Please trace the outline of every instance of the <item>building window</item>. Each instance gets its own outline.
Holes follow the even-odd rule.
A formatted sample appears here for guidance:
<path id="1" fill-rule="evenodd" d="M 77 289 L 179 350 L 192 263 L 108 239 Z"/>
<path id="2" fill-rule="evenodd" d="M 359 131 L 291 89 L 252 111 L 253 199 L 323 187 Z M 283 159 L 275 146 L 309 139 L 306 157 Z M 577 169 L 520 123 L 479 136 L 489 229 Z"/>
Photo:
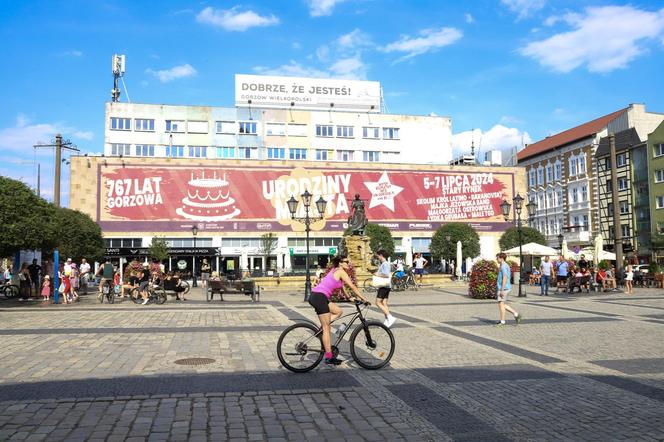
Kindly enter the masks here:
<path id="1" fill-rule="evenodd" d="M 663 156 L 664 154 L 664 143 L 662 143 L 654 145 L 654 156 L 656 157 Z"/>
<path id="2" fill-rule="evenodd" d="M 323 161 L 327 161 L 331 156 L 329 151 L 324 149 L 316 149 L 316 160 Z"/>
<path id="3" fill-rule="evenodd" d="M 548 192 L 546 196 L 547 202 L 547 207 L 550 208 L 554 207 L 554 194 Z"/>
<path id="4" fill-rule="evenodd" d="M 351 126 L 337 126 L 337 137 L 349 138 L 353 138 L 354 136 L 354 128 Z"/>
<path id="5" fill-rule="evenodd" d="M 551 165 L 548 165 L 546 168 L 546 178 L 548 183 L 552 183 L 553 181 L 553 169 Z"/>
<path id="6" fill-rule="evenodd" d="M 363 154 L 363 161 L 368 162 L 379 162 L 379 152 L 377 151 L 364 151 Z"/>
<path id="7" fill-rule="evenodd" d="M 188 238 L 164 238 L 169 247 L 175 248 L 193 247 L 194 243 L 194 237 Z M 212 238 L 204 238 L 196 237 L 196 247 L 212 247 Z"/>
<path id="8" fill-rule="evenodd" d="M 119 248 L 123 247 L 128 248 L 138 248 L 142 247 L 142 238 L 104 238 L 105 247 L 110 248 Z"/>
<path id="9" fill-rule="evenodd" d="M 657 196 L 656 199 L 656 207 L 657 209 L 661 209 L 664 208 L 664 196 Z"/>
<path id="10" fill-rule="evenodd" d="M 239 147 L 238 150 L 238 157 L 242 159 L 248 159 L 257 158 L 257 150 L 256 148 L 248 147 Z"/>
<path id="11" fill-rule="evenodd" d="M 337 160 L 340 161 L 353 161 L 353 155 L 354 151 L 346 150 L 337 150 Z"/>
<path id="12" fill-rule="evenodd" d="M 585 154 L 582 153 L 578 158 L 578 173 L 581 174 L 585 173 L 586 171 L 586 161 Z"/>
<path id="13" fill-rule="evenodd" d="M 572 203 L 577 203 L 578 201 L 578 190 L 577 188 L 573 188 L 571 194 Z"/>
<path id="14" fill-rule="evenodd" d="M 664 233 L 664 222 L 658 222 L 657 225 L 656 230 L 657 228 L 657 233 L 660 234 Z"/>
<path id="15" fill-rule="evenodd" d="M 114 130 L 131 130 L 131 119 L 127 118 L 111 117 L 111 129 Z"/>
<path id="16" fill-rule="evenodd" d="M 378 127 L 363 127 L 363 138 L 370 139 L 378 139 L 380 136 L 380 132 Z"/>
<path id="17" fill-rule="evenodd" d="M 236 123 L 233 121 L 216 121 L 215 124 L 215 132 L 219 134 L 235 134 L 236 132 Z"/>
<path id="18" fill-rule="evenodd" d="M 544 183 L 544 169 L 540 167 L 537 171 L 537 184 L 539 185 L 543 185 Z"/>
<path id="19" fill-rule="evenodd" d="M 172 145 L 174 146 L 166 146 L 166 156 L 169 157 L 184 157 L 184 146 Z"/>
<path id="20" fill-rule="evenodd" d="M 383 139 L 399 139 L 399 129 L 397 128 L 383 128 Z"/>
<path id="21" fill-rule="evenodd" d="M 306 149 L 302 148 L 290 148 L 289 151 L 289 159 L 294 160 L 306 160 L 307 158 L 306 152 L 307 153 Z"/>
<path id="22" fill-rule="evenodd" d="M 556 162 L 555 165 L 555 180 L 561 180 L 562 178 L 562 165 L 560 162 Z"/>
<path id="23" fill-rule="evenodd" d="M 191 146 L 189 147 L 188 148 L 188 156 L 191 157 L 202 158 L 206 158 L 207 156 L 207 147 L 203 146 Z"/>
<path id="24" fill-rule="evenodd" d="M 333 126 L 331 125 L 316 125 L 316 136 L 321 137 L 333 137 Z"/>
<path id="25" fill-rule="evenodd" d="M 631 237 L 630 232 L 629 224 L 622 224 L 621 226 L 621 230 L 622 238 L 629 238 Z"/>
<path id="26" fill-rule="evenodd" d="M 307 125 L 303 124 L 296 124 L 290 123 L 288 126 L 287 130 L 288 132 L 288 136 L 307 136 Z"/>
<path id="27" fill-rule="evenodd" d="M 120 155 L 127 156 L 131 155 L 130 144 L 112 143 L 111 146 L 111 154 L 114 156 L 118 156 Z"/>
<path id="28" fill-rule="evenodd" d="M 266 123 L 266 133 L 267 135 L 276 136 L 284 136 L 285 134 L 285 124 L 283 123 Z"/>
<path id="29" fill-rule="evenodd" d="M 529 183 L 530 187 L 535 187 L 536 183 L 535 176 L 535 170 L 530 170 L 529 173 Z"/>
<path id="30" fill-rule="evenodd" d="M 607 171 L 611 169 L 611 159 L 612 158 L 608 157 L 604 159 L 604 162 L 605 170 L 607 170 Z"/>
<path id="31" fill-rule="evenodd" d="M 609 216 L 613 216 L 614 214 L 614 208 L 613 203 L 608 203 L 607 208 L 608 217 Z"/>
<path id="32" fill-rule="evenodd" d="M 138 131 L 150 131 L 150 132 L 154 131 L 154 119 L 135 119 L 135 130 Z"/>
<path id="33" fill-rule="evenodd" d="M 147 156 L 151 157 L 154 156 L 154 145 L 137 145 L 136 144 L 135 149 L 136 156 Z"/>
<path id="34" fill-rule="evenodd" d="M 178 120 L 166 120 L 166 132 L 173 133 L 182 133 L 184 132 L 184 128 L 185 126 L 184 121 Z"/>
<path id="35" fill-rule="evenodd" d="M 252 135 L 256 135 L 257 133 L 257 123 L 255 122 L 239 122 L 239 134 Z"/>
<path id="36" fill-rule="evenodd" d="M 629 212 L 629 205 L 627 201 L 620 201 L 619 205 L 621 214 L 628 214 Z"/>
<path id="37" fill-rule="evenodd" d="M 188 121 L 187 124 L 187 132 L 190 133 L 194 133 L 207 134 L 209 131 L 209 126 L 208 121 Z"/>
<path id="38" fill-rule="evenodd" d="M 612 192 L 612 182 L 609 178 L 607 181 L 606 179 L 606 184 L 607 192 Z"/>
<path id="39" fill-rule="evenodd" d="M 583 185 L 582 188 L 582 197 L 581 201 L 588 201 L 588 189 L 586 185 Z"/>
<path id="40" fill-rule="evenodd" d="M 285 159 L 285 148 L 281 147 L 268 147 L 267 150 L 267 158 L 270 159 Z"/>
<path id="41" fill-rule="evenodd" d="M 577 174 L 577 162 L 576 157 L 572 156 L 569 158 L 569 162 L 570 176 L 576 176 Z"/>
<path id="42" fill-rule="evenodd" d="M 664 169 L 660 169 L 655 171 L 655 182 L 658 183 L 664 182 Z"/>
<path id="43" fill-rule="evenodd" d="M 583 226 L 581 230 L 588 231 L 589 229 L 589 219 L 588 215 L 583 215 Z"/>
<path id="44" fill-rule="evenodd" d="M 557 192 L 558 198 L 558 204 L 561 205 L 563 204 L 563 194 L 562 190 L 560 190 Z"/>
<path id="45" fill-rule="evenodd" d="M 217 157 L 220 158 L 235 158 L 235 148 L 233 147 L 217 147 L 216 149 Z"/>
<path id="46" fill-rule="evenodd" d="M 619 177 L 618 180 L 618 189 L 621 190 L 626 190 L 628 186 L 628 181 L 626 177 Z"/>
<path id="47" fill-rule="evenodd" d="M 574 216 L 573 219 L 573 227 L 577 227 L 581 224 L 579 222 L 579 218 L 578 216 Z"/>
<path id="48" fill-rule="evenodd" d="M 621 153 L 616 156 L 616 159 L 617 167 L 621 167 L 626 165 L 627 163 L 626 155 L 625 153 Z"/>

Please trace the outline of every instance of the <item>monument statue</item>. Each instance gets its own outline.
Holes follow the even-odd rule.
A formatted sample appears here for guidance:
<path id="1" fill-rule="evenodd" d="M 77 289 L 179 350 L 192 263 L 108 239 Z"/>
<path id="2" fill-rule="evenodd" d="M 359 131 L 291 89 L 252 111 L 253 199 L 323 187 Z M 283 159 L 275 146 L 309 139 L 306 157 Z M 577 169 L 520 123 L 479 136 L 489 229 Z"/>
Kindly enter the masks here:
<path id="1" fill-rule="evenodd" d="M 353 201 L 352 199 L 351 208 L 352 211 L 348 221 L 349 226 L 352 231 L 352 235 L 363 236 L 364 234 L 364 230 L 368 222 L 366 217 L 365 206 L 364 201 L 360 199 L 360 195 L 355 193 L 355 198 Z"/>

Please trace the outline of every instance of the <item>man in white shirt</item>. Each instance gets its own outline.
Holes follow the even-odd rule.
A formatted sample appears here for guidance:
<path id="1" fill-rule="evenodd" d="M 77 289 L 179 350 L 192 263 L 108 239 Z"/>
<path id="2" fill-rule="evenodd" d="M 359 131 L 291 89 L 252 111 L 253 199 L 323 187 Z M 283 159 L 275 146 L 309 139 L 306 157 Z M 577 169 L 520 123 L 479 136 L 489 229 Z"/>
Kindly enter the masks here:
<path id="1" fill-rule="evenodd" d="M 416 253 L 414 261 L 415 269 L 414 271 L 418 278 L 419 282 L 420 286 L 421 285 L 423 280 L 424 268 L 428 262 L 420 253 Z"/>
<path id="2" fill-rule="evenodd" d="M 91 267 L 84 257 L 81 261 L 79 271 L 80 269 L 80 285 L 81 291 L 85 294 L 87 294 L 88 285 L 90 276 Z"/>
<path id="3" fill-rule="evenodd" d="M 388 301 L 390 290 L 390 285 L 378 288 L 377 295 L 376 304 L 383 313 L 385 317 L 384 325 L 388 327 L 392 326 L 396 319 L 390 313 L 388 305 Z M 389 260 L 387 260 L 387 252 L 383 250 L 378 250 L 376 255 L 381 263 L 378 270 L 374 275 L 380 277 L 390 279 L 391 277 L 391 264 Z"/>
<path id="4" fill-rule="evenodd" d="M 541 276 L 540 280 L 541 296 L 548 296 L 548 292 L 551 275 L 552 275 L 553 265 L 549 260 L 547 255 L 541 263 L 540 268 Z"/>

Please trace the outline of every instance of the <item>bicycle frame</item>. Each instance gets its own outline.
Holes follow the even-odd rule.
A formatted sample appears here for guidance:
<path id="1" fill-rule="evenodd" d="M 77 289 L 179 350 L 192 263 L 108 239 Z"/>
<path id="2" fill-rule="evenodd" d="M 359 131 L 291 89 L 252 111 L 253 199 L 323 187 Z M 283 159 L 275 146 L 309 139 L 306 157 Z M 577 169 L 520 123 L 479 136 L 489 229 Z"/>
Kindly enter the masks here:
<path id="1" fill-rule="evenodd" d="M 369 333 L 368 327 L 366 325 L 366 319 L 362 313 L 369 306 L 364 306 L 364 308 L 360 309 L 360 304 L 355 304 L 356 310 L 355 312 L 350 313 L 341 316 L 330 323 L 330 327 L 334 323 L 344 318 L 352 316 L 352 318 L 347 324 L 346 328 L 341 335 L 339 335 L 334 343 L 330 343 L 334 347 L 338 347 L 338 345 L 351 328 L 352 324 L 359 318 L 364 327 L 368 339 L 371 339 Z M 319 326 L 317 333 L 312 336 L 303 343 L 305 343 L 314 338 L 318 339 L 322 332 L 322 327 Z M 324 349 L 317 352 L 324 353 Z"/>

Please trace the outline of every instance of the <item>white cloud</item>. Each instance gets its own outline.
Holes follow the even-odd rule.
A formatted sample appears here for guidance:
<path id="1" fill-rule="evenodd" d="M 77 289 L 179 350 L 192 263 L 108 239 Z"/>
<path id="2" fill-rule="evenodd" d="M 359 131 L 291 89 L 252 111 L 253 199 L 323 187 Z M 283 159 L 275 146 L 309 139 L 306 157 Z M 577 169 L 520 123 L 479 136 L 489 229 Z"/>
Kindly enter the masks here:
<path id="1" fill-rule="evenodd" d="M 271 26 L 279 23 L 279 18 L 273 15 L 262 16 L 250 10 L 241 13 L 239 5 L 232 8 L 225 10 L 206 7 L 196 16 L 196 20 L 200 23 L 208 24 L 222 28 L 228 31 L 245 31 L 250 28 L 255 27 Z"/>
<path id="2" fill-rule="evenodd" d="M 364 47 L 369 47 L 373 45 L 370 36 L 357 28 L 352 31 L 346 34 L 340 36 L 336 41 L 337 45 L 341 48 L 348 50 L 352 49 L 356 49 Z"/>
<path id="3" fill-rule="evenodd" d="M 347 0 L 306 0 L 306 2 L 309 7 L 309 12 L 312 17 L 327 16 L 332 14 L 332 11 L 336 5 Z"/>
<path id="4" fill-rule="evenodd" d="M 169 69 L 159 70 L 156 71 L 151 69 L 147 69 L 146 73 L 150 74 L 159 79 L 162 83 L 166 83 L 172 81 L 176 79 L 189 77 L 194 76 L 198 73 L 195 68 L 188 64 L 183 65 L 175 66 Z"/>
<path id="5" fill-rule="evenodd" d="M 569 72 L 584 65 L 588 71 L 603 73 L 625 67 L 637 57 L 647 51 L 645 44 L 648 40 L 660 40 L 664 33 L 664 9 L 654 12 L 642 10 L 629 6 L 607 6 L 603 7 L 589 7 L 581 14 L 567 14 L 559 20 L 571 26 L 573 30 L 556 34 L 546 39 L 532 42 L 520 49 L 520 53 L 536 60 L 542 65 L 559 72 Z M 546 20 L 550 23 L 556 21 Z"/>
<path id="6" fill-rule="evenodd" d="M 545 0 L 501 0 L 501 3 L 509 8 L 511 12 L 518 14 L 518 20 L 529 17 L 533 13 L 540 10 L 545 6 L 546 2 Z"/>
<path id="7" fill-rule="evenodd" d="M 367 78 L 367 65 L 358 57 L 350 57 L 339 60 L 326 68 L 319 68 L 310 66 L 306 66 L 293 60 L 286 64 L 273 68 L 262 66 L 257 66 L 252 69 L 257 73 L 264 75 L 287 76 L 309 77 L 316 78 L 329 78 L 350 79 L 363 80 Z"/>
<path id="8" fill-rule="evenodd" d="M 471 24 L 475 21 L 473 17 L 470 13 L 465 13 L 464 16 L 465 22 L 469 24 Z"/>
<path id="9" fill-rule="evenodd" d="M 76 57 L 81 57 L 83 54 L 83 52 L 79 50 L 70 50 L 62 53 L 63 56 Z"/>
<path id="10" fill-rule="evenodd" d="M 530 136 L 527 132 L 523 132 L 516 128 L 511 127 L 507 127 L 501 124 L 497 124 L 484 133 L 481 129 L 476 129 L 459 133 L 452 136 L 453 155 L 470 154 L 471 145 L 474 141 L 476 155 L 479 151 L 483 159 L 483 153 L 493 150 L 500 150 L 503 154 L 503 161 L 509 161 L 514 153 L 514 148 L 520 150 L 524 143 L 529 145 L 532 141 Z"/>
<path id="11" fill-rule="evenodd" d="M 299 42 L 295 41 L 291 43 L 291 45 L 292 49 L 297 50 L 298 50 L 302 49 L 302 45 Z"/>
<path id="12" fill-rule="evenodd" d="M 89 141 L 93 139 L 93 132 L 89 131 L 74 131 L 73 136 L 79 139 L 85 140 Z"/>
<path id="13" fill-rule="evenodd" d="M 33 123 L 25 114 L 18 114 L 14 126 L 0 129 L 0 150 L 7 152 L 32 152 L 32 146 L 39 142 L 50 143 L 59 132 L 67 139 L 69 134 L 75 141 L 76 139 L 90 141 L 93 137 L 93 132 L 89 131 L 82 131 L 60 122 L 52 123 Z"/>
<path id="14" fill-rule="evenodd" d="M 421 31 L 419 37 L 402 36 L 400 40 L 391 43 L 385 46 L 382 50 L 386 52 L 404 52 L 407 53 L 396 62 L 403 61 L 408 59 L 452 44 L 459 40 L 464 34 L 457 29 L 448 27 L 438 29 L 429 29 Z"/>

